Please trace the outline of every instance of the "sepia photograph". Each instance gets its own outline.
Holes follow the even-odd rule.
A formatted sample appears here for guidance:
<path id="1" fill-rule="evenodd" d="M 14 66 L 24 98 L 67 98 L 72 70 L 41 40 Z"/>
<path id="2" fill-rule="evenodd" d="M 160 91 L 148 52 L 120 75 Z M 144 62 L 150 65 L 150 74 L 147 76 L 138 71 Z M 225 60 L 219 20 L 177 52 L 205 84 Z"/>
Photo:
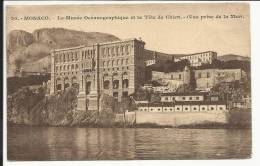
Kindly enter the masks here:
<path id="1" fill-rule="evenodd" d="M 89 4 L 5 5 L 5 43 L 6 99 L 7 161 L 48 161 L 123 160 L 189 160 L 230 159 L 250 159 L 252 154 L 251 89 L 251 66 L 250 7 L 249 3 L 175 3 L 148 3 L 144 4 Z"/>

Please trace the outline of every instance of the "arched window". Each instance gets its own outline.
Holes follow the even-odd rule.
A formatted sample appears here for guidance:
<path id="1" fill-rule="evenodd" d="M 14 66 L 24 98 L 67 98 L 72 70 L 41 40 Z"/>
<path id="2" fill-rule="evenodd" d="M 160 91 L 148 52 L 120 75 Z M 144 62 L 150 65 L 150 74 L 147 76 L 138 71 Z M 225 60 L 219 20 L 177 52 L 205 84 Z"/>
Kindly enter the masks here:
<path id="1" fill-rule="evenodd" d="M 70 69 L 70 65 L 68 65 L 67 68 L 68 71 Z"/>
<path id="2" fill-rule="evenodd" d="M 128 59 L 126 59 L 126 64 L 128 64 Z"/>
<path id="3" fill-rule="evenodd" d="M 62 90 L 61 85 L 62 84 L 57 84 L 56 87 L 57 90 Z"/>
<path id="4" fill-rule="evenodd" d="M 70 56 L 70 59 L 68 59 L 73 61 L 74 59 L 73 55 L 74 57 L 73 53 L 73 51 Z"/>
<path id="5" fill-rule="evenodd" d="M 107 66 L 111 65 L 110 64 L 110 61 L 107 61 Z"/>
<path id="6" fill-rule="evenodd" d="M 104 89 L 109 89 L 109 88 L 110 81 L 109 80 L 105 80 L 104 83 Z"/>
<path id="7" fill-rule="evenodd" d="M 75 67 L 75 69 L 78 69 L 78 64 L 76 64 Z"/>
<path id="8" fill-rule="evenodd" d="M 69 54 L 68 52 L 66 61 L 69 61 L 70 57 L 69 59 Z"/>
<path id="9" fill-rule="evenodd" d="M 129 80 L 128 79 L 124 79 L 123 81 L 123 85 L 122 83 L 123 88 L 128 88 L 129 84 Z"/>
<path id="10" fill-rule="evenodd" d="M 66 67 L 66 66 L 64 64 L 63 69 L 64 71 Z"/>
<path id="11" fill-rule="evenodd" d="M 112 60 L 112 68 L 114 65 L 114 60 Z"/>
<path id="12" fill-rule="evenodd" d="M 124 62 L 123 58 L 121 61 L 121 65 L 123 65 L 123 60 Z"/>
<path id="13" fill-rule="evenodd" d="M 72 64 L 71 69 L 74 70 L 74 64 Z"/>
<path id="14" fill-rule="evenodd" d="M 114 80 L 113 83 L 113 89 L 118 89 L 119 87 L 119 80 Z"/>

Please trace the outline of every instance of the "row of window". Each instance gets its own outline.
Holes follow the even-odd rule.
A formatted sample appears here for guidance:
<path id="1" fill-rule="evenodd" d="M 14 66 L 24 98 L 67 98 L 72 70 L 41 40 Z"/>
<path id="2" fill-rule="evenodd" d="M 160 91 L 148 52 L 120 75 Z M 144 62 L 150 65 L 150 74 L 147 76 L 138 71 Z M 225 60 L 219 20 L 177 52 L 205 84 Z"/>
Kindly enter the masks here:
<path id="1" fill-rule="evenodd" d="M 126 91 L 127 92 L 122 92 L 122 96 L 123 98 L 128 97 L 128 92 Z M 119 93 L 117 92 L 113 92 L 113 97 L 118 98 Z"/>
<path id="2" fill-rule="evenodd" d="M 112 85 L 113 89 L 119 89 L 119 80 L 113 80 Z M 122 88 L 128 88 L 129 84 L 129 80 L 128 79 L 124 79 L 122 82 Z M 105 89 L 110 89 L 110 82 L 111 81 L 107 80 L 105 82 L 104 80 L 103 87 Z"/>
<path id="3" fill-rule="evenodd" d="M 182 74 L 178 74 L 178 79 L 182 79 Z M 171 75 L 171 79 L 173 80 L 175 78 L 174 75 Z"/>
<path id="4" fill-rule="evenodd" d="M 70 82 L 71 79 L 72 83 L 77 83 L 77 78 L 75 76 L 71 78 L 65 77 L 64 79 L 59 77 L 59 78 L 56 79 L 57 84 L 61 82 L 62 81 L 64 81 L 66 83 Z"/>
<path id="5" fill-rule="evenodd" d="M 224 76 L 230 74 L 235 75 L 235 74 L 239 75 L 239 73 L 235 72 L 219 72 L 218 71 L 217 76 L 221 77 L 219 76 Z"/>
<path id="6" fill-rule="evenodd" d="M 171 111 L 169 112 L 174 111 L 209 111 L 222 110 L 220 111 L 225 110 L 225 107 L 223 106 L 219 106 L 218 109 L 215 107 L 208 107 L 210 108 L 202 107 L 200 108 L 194 107 L 191 109 L 187 107 L 184 107 L 182 110 L 180 107 L 176 107 L 175 109 L 171 107 L 167 107 L 161 108 L 162 107 L 154 108 L 142 108 L 142 107 L 138 109 L 139 111 L 154 112 L 166 112 Z"/>
<path id="7" fill-rule="evenodd" d="M 116 46 L 104 48 L 101 49 L 101 53 L 103 56 L 104 58 L 107 54 L 107 56 L 114 55 L 118 55 L 118 53 L 126 53 L 128 54 L 131 50 L 131 46 L 129 45 L 122 46 L 124 45 L 120 46 Z"/>
<path id="8" fill-rule="evenodd" d="M 109 68 L 105 68 L 103 69 L 104 73 L 106 71 L 114 71 L 125 70 L 129 70 L 129 68 L 127 65 L 126 67 L 121 67 Z M 60 67 L 56 67 L 56 71 L 65 71 L 70 69 L 70 68 L 69 66 L 66 70 L 66 66 L 65 69 L 63 66 L 60 70 Z M 66 75 L 66 73 L 68 73 L 69 75 L 70 72 L 58 72 L 60 73 L 56 73 L 56 75 Z M 82 68 L 88 67 L 90 67 L 84 64 L 82 64 Z M 76 66 L 75 70 L 78 69 Z M 91 71 L 95 71 L 95 69 L 94 69 Z M 73 74 L 75 72 L 71 72 Z M 75 73 L 77 73 L 76 71 Z"/>
<path id="9" fill-rule="evenodd" d="M 128 54 L 127 55 L 131 52 L 131 48 L 133 48 L 133 45 L 124 45 L 120 46 L 114 46 L 105 48 L 101 48 L 101 55 L 102 53 L 103 57 L 107 57 L 117 55 L 121 55 L 119 54 L 120 52 L 122 56 L 124 54 Z M 59 53 L 55 55 L 55 61 L 58 62 L 65 62 L 76 61 L 80 58 L 80 54 L 77 50 L 77 52 L 73 52 Z M 81 56 L 82 59 L 88 59 L 93 58 L 95 54 L 95 50 L 83 50 Z M 139 54 L 141 50 L 138 49 L 140 49 L 142 49 L 142 47 L 138 47 L 140 48 L 137 48 L 137 53 Z"/>
<path id="10" fill-rule="evenodd" d="M 207 72 L 206 75 L 207 78 L 210 78 L 211 76 L 210 72 Z M 198 74 L 198 78 L 202 78 L 202 73 L 199 72 Z"/>
<path id="11" fill-rule="evenodd" d="M 83 50 L 82 53 L 82 60 L 85 56 L 85 58 L 89 57 L 93 57 L 94 53 L 95 55 L 95 50 Z"/>
<path id="12" fill-rule="evenodd" d="M 60 66 L 56 66 L 56 71 L 61 71 L 64 70 L 62 71 L 67 70 L 74 70 L 78 69 L 78 64 L 74 64 L 70 65 L 66 65 Z"/>
<path id="13" fill-rule="evenodd" d="M 108 68 L 104 68 L 103 71 L 112 71 L 125 70 L 125 69 L 128 70 L 129 68 L 127 65 L 126 67 L 122 67 Z"/>
<path id="14" fill-rule="evenodd" d="M 94 58 L 94 55 L 82 55 L 82 60 L 85 59 L 89 59 L 89 60 Z"/>
<path id="15" fill-rule="evenodd" d="M 63 76 L 68 75 L 77 75 L 79 73 L 77 72 L 59 72 L 61 73 L 56 73 L 57 76 L 61 75 L 59 76 L 65 75 Z"/>
<path id="16" fill-rule="evenodd" d="M 102 66 L 105 67 L 110 67 L 111 65 L 111 67 L 115 66 L 119 66 L 126 65 L 130 62 L 129 61 L 128 59 L 116 59 L 118 60 L 113 60 L 109 61 L 111 60 L 105 61 L 103 61 Z"/>
<path id="17" fill-rule="evenodd" d="M 117 60 L 107 61 L 103 61 L 102 65 L 100 66 L 105 67 L 112 67 L 117 66 L 128 65 L 129 61 L 128 59 L 119 59 Z M 72 65 L 56 66 L 56 71 L 67 70 L 71 70 L 78 69 L 78 64 L 72 64 Z M 82 68 L 89 67 L 87 68 L 92 67 L 92 63 L 88 62 L 80 64 L 82 65 Z"/>
<path id="18" fill-rule="evenodd" d="M 213 56 L 213 55 L 209 53 L 204 53 L 206 54 L 200 54 L 188 56 L 183 57 L 180 59 L 189 59 L 192 60 L 190 59 L 204 58 Z"/>
<path id="19" fill-rule="evenodd" d="M 60 53 L 55 56 L 55 62 L 64 62 L 77 61 L 78 59 L 78 52 L 72 52 L 68 53 Z"/>
<path id="20" fill-rule="evenodd" d="M 197 101 L 202 99 L 198 96 L 194 97 L 195 96 L 186 97 L 188 96 L 184 96 L 182 97 L 162 97 L 162 100 L 168 101 L 171 100 L 171 101 L 175 100 L 179 101 L 177 100 L 185 100 L 183 101 L 187 100 L 190 101 L 197 100 Z"/>

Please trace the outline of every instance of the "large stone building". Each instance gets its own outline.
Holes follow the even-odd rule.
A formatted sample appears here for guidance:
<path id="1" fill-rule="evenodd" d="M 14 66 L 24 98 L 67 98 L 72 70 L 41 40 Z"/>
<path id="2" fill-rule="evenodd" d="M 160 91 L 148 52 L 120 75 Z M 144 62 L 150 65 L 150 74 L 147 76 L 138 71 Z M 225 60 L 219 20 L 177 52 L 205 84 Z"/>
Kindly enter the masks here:
<path id="1" fill-rule="evenodd" d="M 181 86 L 185 84 L 188 85 L 190 84 L 191 71 L 190 70 L 188 67 L 184 67 L 186 68 L 182 71 L 172 72 L 167 73 L 155 71 L 152 71 L 152 80 L 161 83 L 174 90 L 178 89 Z"/>
<path id="2" fill-rule="evenodd" d="M 89 46 L 79 46 L 77 47 L 53 50 L 51 54 L 51 93 L 66 89 L 68 87 L 75 85 L 79 86 L 78 103 L 78 109 L 83 110 L 94 110 L 99 110 L 99 100 L 102 93 L 118 98 L 119 102 L 123 98 L 134 92 L 138 87 L 144 83 L 144 73 L 145 66 L 143 54 L 145 42 L 135 39 L 129 39 L 127 40 L 123 40 L 112 42 L 100 43 Z"/>
<path id="3" fill-rule="evenodd" d="M 195 70 L 195 74 L 196 86 L 198 89 L 204 89 L 211 88 L 217 84 L 224 82 L 228 82 L 237 81 L 242 79 L 246 77 L 246 73 L 241 69 L 205 69 L 203 70 Z"/>
<path id="4" fill-rule="evenodd" d="M 191 79 L 194 79 L 196 84 L 195 87 L 199 90 L 208 90 L 213 87 L 217 84 L 224 82 L 231 82 L 239 80 L 246 78 L 246 73 L 241 69 L 210 69 L 194 70 L 194 72 L 191 72 L 186 66 L 185 69 L 182 71 L 165 73 L 163 72 L 152 71 L 152 80 L 155 81 L 159 82 L 172 88 L 172 89 L 176 89 L 181 86 L 185 84 L 187 84 L 186 85 L 191 83 Z"/>
<path id="5" fill-rule="evenodd" d="M 211 64 L 213 61 L 213 60 L 217 59 L 217 53 L 212 51 L 206 51 L 208 52 L 193 53 L 195 54 L 184 55 L 175 57 L 175 62 L 186 59 L 189 60 L 191 66 L 201 66 L 203 64 L 209 64 L 207 63 Z"/>

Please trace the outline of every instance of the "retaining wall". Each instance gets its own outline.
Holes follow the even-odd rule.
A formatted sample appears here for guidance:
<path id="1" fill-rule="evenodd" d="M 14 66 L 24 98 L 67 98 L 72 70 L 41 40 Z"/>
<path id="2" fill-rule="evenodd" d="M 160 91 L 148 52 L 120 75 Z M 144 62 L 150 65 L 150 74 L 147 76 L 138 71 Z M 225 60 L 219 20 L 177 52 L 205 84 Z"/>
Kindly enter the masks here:
<path id="1" fill-rule="evenodd" d="M 190 112 L 136 112 L 136 124 L 154 124 L 164 126 L 171 126 L 190 125 L 194 124 L 215 123 L 221 123 L 226 124 L 228 123 L 228 119 L 227 112 L 222 111 L 224 112 L 198 112 L 194 113 Z"/>

